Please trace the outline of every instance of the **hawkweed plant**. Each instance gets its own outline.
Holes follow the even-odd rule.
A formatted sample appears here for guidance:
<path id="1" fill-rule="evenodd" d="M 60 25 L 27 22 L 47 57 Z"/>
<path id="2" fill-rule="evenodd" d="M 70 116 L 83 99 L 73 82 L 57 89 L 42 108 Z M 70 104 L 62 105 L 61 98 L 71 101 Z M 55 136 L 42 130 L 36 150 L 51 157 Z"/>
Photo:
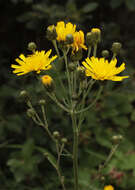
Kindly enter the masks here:
<path id="1" fill-rule="evenodd" d="M 44 89 L 44 93 L 59 107 L 70 116 L 72 122 L 73 140 L 72 153 L 66 148 L 67 138 L 60 138 L 60 133 L 57 131 L 51 132 L 49 128 L 48 120 L 46 116 L 45 106 L 46 102 L 45 99 L 41 99 L 39 103 L 41 107 L 41 110 L 43 115 L 43 119 L 39 116 L 38 111 L 34 108 L 30 99 L 26 97 L 26 102 L 28 106 L 27 114 L 31 117 L 36 124 L 43 127 L 46 131 L 53 142 L 55 143 L 57 152 L 57 162 L 54 164 L 46 153 L 46 156 L 54 168 L 55 168 L 63 190 L 66 190 L 66 180 L 62 173 L 60 164 L 61 156 L 69 156 L 73 163 L 74 186 L 74 190 L 79 190 L 78 169 L 78 148 L 79 136 L 83 122 L 85 118 L 85 112 L 93 107 L 99 99 L 102 93 L 104 85 L 104 81 L 110 80 L 113 81 L 121 81 L 129 77 L 127 76 L 119 76 L 118 74 L 125 70 L 125 63 L 123 63 L 117 68 L 117 59 L 116 57 L 120 50 L 121 44 L 117 42 L 113 44 L 111 50 L 113 54 L 111 61 L 107 60 L 110 51 L 106 50 L 102 51 L 100 59 L 97 56 L 97 49 L 101 39 L 101 30 L 98 28 L 93 28 L 85 36 L 83 30 L 77 31 L 76 26 L 69 22 L 67 24 L 60 20 L 56 25 L 52 25 L 47 28 L 46 35 L 47 39 L 51 41 L 57 54 L 52 56 L 52 50 L 43 51 L 38 51 L 35 43 L 31 41 L 28 45 L 28 48 L 32 53 L 26 56 L 22 54 L 16 60 L 17 64 L 12 64 L 13 72 L 18 76 L 27 74 L 31 72 L 36 73 L 37 78 Z M 106 161 L 99 169 L 97 177 L 101 176 L 101 169 L 105 167 L 118 147 L 118 142 L 113 147 Z M 58 80 L 60 86 L 64 96 L 61 98 L 57 96 L 57 89 L 55 84 L 55 80 Z M 87 101 L 91 93 L 96 82 L 96 93 L 92 97 L 90 105 Z M 52 70 L 57 73 L 57 78 L 55 79 L 51 76 L 47 74 L 47 70 Z M 107 185 L 103 190 L 114 190 L 113 186 Z M 64 71 L 62 71 L 56 66 L 59 64 L 64 64 Z M 61 78 L 61 72 L 64 72 L 66 81 Z M 27 92 L 23 90 L 20 95 L 27 96 Z M 87 55 L 84 59 L 83 55 L 83 50 Z M 115 141 L 120 139 L 122 137 L 115 137 Z"/>

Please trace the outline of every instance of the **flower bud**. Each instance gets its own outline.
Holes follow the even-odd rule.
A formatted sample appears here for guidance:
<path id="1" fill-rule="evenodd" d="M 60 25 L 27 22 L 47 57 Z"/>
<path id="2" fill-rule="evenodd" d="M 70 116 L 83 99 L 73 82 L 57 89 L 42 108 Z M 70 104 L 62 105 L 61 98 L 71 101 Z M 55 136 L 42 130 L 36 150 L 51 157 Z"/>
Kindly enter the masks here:
<path id="1" fill-rule="evenodd" d="M 73 35 L 72 34 L 68 34 L 66 37 L 66 44 L 70 45 L 71 44 L 73 43 L 74 39 L 73 40 Z"/>
<path id="2" fill-rule="evenodd" d="M 26 101 L 29 99 L 29 95 L 27 91 L 26 90 L 22 90 L 19 95 L 19 97 Z"/>
<path id="3" fill-rule="evenodd" d="M 54 131 L 53 134 L 54 138 L 59 139 L 60 137 L 60 133 L 58 131 Z"/>
<path id="4" fill-rule="evenodd" d="M 120 52 L 122 45 L 122 44 L 118 42 L 114 42 L 112 45 L 112 48 L 111 49 L 114 54 L 118 54 Z"/>
<path id="5" fill-rule="evenodd" d="M 109 51 L 107 50 L 103 50 L 101 53 L 104 58 L 108 58 L 109 56 Z"/>
<path id="6" fill-rule="evenodd" d="M 82 49 L 79 49 L 78 51 L 71 54 L 71 60 L 74 61 L 78 61 L 82 59 Z"/>
<path id="7" fill-rule="evenodd" d="M 66 144 L 67 142 L 67 138 L 62 138 L 61 141 L 62 143 Z"/>
<path id="8" fill-rule="evenodd" d="M 45 105 L 46 101 L 44 99 L 40 99 L 42 100 L 39 100 L 39 104 L 41 105 Z"/>
<path id="9" fill-rule="evenodd" d="M 101 30 L 98 28 L 92 28 L 91 30 L 92 36 L 94 43 L 96 43 L 100 42 L 101 38 Z"/>
<path id="10" fill-rule="evenodd" d="M 37 47 L 35 43 L 36 42 L 29 42 L 28 45 L 28 50 L 32 51 L 33 53 L 35 51 Z"/>
<path id="11" fill-rule="evenodd" d="M 112 138 L 112 140 L 114 144 L 118 144 L 123 140 L 123 136 L 121 135 L 114 135 Z"/>
<path id="12" fill-rule="evenodd" d="M 78 67 L 77 68 L 77 76 L 79 80 L 83 81 L 86 77 L 85 72 L 85 68 L 81 66 L 80 66 Z"/>
<path id="13" fill-rule="evenodd" d="M 93 41 L 93 36 L 92 32 L 88 32 L 86 35 L 86 43 L 88 47 L 91 46 L 93 46 L 94 42 Z"/>
<path id="14" fill-rule="evenodd" d="M 51 40 L 56 40 L 57 35 L 55 26 L 53 25 L 51 25 L 47 27 L 46 35 L 47 39 L 53 41 Z"/>
<path id="15" fill-rule="evenodd" d="M 77 101 L 79 97 L 77 97 L 79 96 L 75 93 L 72 94 L 72 99 L 73 101 Z"/>
<path id="16" fill-rule="evenodd" d="M 68 66 L 70 72 L 73 72 L 76 68 L 76 64 L 74 62 L 70 62 Z"/>
<path id="17" fill-rule="evenodd" d="M 53 92 L 54 90 L 54 85 L 53 80 L 49 75 L 45 75 L 41 77 L 41 80 L 44 86 L 48 92 Z"/>
<path id="18" fill-rule="evenodd" d="M 35 114 L 35 113 L 34 109 L 30 108 L 29 108 L 26 113 L 27 113 L 28 118 L 29 117 L 33 117 Z"/>

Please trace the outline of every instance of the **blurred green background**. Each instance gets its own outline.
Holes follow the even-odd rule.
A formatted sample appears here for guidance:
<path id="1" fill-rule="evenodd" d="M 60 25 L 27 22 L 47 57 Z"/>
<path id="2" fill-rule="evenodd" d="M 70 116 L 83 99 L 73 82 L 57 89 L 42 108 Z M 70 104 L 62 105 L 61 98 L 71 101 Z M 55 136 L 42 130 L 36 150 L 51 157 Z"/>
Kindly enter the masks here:
<path id="1" fill-rule="evenodd" d="M 0 190 L 45 190 L 60 189 L 60 185 L 55 171 L 42 152 L 49 151 L 51 155 L 56 156 L 55 147 L 43 129 L 35 125 L 31 119 L 26 116 L 27 106 L 19 97 L 20 90 L 27 89 L 31 95 L 32 102 L 38 110 L 39 106 L 37 102 L 41 97 L 41 90 L 35 80 L 30 76 L 16 77 L 12 72 L 10 65 L 15 63 L 15 59 L 21 53 L 28 54 L 27 46 L 28 42 L 32 41 L 36 42 L 39 50 L 43 49 L 47 50 L 52 48 L 52 44 L 45 37 L 46 27 L 51 24 L 56 24 L 56 22 L 62 20 L 76 24 L 78 29 L 82 29 L 86 33 L 93 27 L 99 27 L 102 32 L 102 39 L 98 51 L 98 56 L 101 56 L 101 49 L 111 49 L 112 42 L 117 41 L 121 42 L 123 47 L 118 58 L 120 63 L 124 61 L 126 64 L 126 70 L 124 74 L 131 75 L 129 79 L 125 80 L 121 83 L 108 82 L 105 87 L 104 92 L 100 100 L 93 109 L 86 113 L 86 119 L 83 124 L 82 131 L 80 137 L 79 151 L 80 179 L 80 185 L 82 189 L 95 190 L 102 190 L 104 185 L 111 184 L 117 189 L 122 190 L 135 190 L 135 89 L 135 65 L 134 61 L 135 49 L 135 0 L 69 0 L 65 1 L 61 0 L 0 0 L 0 63 L 1 67 L 0 72 Z M 59 130 L 62 136 L 68 138 L 67 149 L 71 150 L 72 136 L 72 131 L 69 117 L 64 112 L 60 110 L 49 100 L 47 100 L 47 113 L 50 131 Z M 95 178 L 97 169 L 105 160 L 112 146 L 112 136 L 121 134 L 124 137 L 118 149 L 106 168 L 103 172 L 104 179 L 96 180 Z M 72 186 L 72 163 L 70 159 L 62 159 L 61 163 L 63 168 L 64 175 L 66 176 L 66 184 L 69 190 Z M 39 150 L 39 146 L 45 149 L 43 151 Z"/>

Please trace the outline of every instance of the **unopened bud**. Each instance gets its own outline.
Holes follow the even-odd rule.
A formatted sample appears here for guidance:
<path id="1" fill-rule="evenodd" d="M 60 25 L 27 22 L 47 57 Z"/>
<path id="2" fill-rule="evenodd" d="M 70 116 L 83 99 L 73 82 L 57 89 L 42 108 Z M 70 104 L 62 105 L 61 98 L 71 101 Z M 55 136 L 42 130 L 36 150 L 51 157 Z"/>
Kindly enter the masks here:
<path id="1" fill-rule="evenodd" d="M 41 105 L 45 105 L 46 101 L 44 99 L 40 99 L 42 100 L 39 100 L 39 104 Z"/>
<path id="2" fill-rule="evenodd" d="M 93 46 L 93 39 L 92 35 L 94 35 L 90 32 L 89 31 L 86 35 L 86 43 L 88 47 L 91 46 Z"/>
<path id="3" fill-rule="evenodd" d="M 123 140 L 123 136 L 121 135 L 114 135 L 112 138 L 112 140 L 114 144 L 118 144 Z"/>
<path id="4" fill-rule="evenodd" d="M 67 144 L 67 138 L 63 138 L 62 137 L 61 142 L 65 144 L 66 142 Z"/>
<path id="5" fill-rule="evenodd" d="M 71 54 L 71 60 L 74 61 L 78 61 L 82 59 L 82 49 L 79 49 L 78 51 Z"/>
<path id="6" fill-rule="evenodd" d="M 77 69 L 77 73 L 78 79 L 82 81 L 83 80 L 86 78 L 85 72 L 85 68 L 81 66 L 80 65 Z"/>
<path id="7" fill-rule="evenodd" d="M 53 134 L 54 138 L 59 139 L 60 137 L 60 133 L 58 131 L 54 131 Z"/>
<path id="8" fill-rule="evenodd" d="M 77 101 L 78 99 L 79 98 L 77 94 L 73 93 L 72 98 L 72 100 Z"/>
<path id="9" fill-rule="evenodd" d="M 29 95 L 27 91 L 26 90 L 22 90 L 20 93 L 19 97 L 26 101 L 27 100 L 29 99 Z"/>
<path id="10" fill-rule="evenodd" d="M 92 28 L 91 30 L 92 36 L 94 43 L 94 44 L 100 42 L 101 38 L 101 30 L 98 28 Z"/>
<path id="11" fill-rule="evenodd" d="M 118 42 L 114 42 L 112 45 L 112 48 L 111 49 L 114 54 L 119 54 L 120 51 L 122 47 L 122 44 Z"/>
<path id="12" fill-rule="evenodd" d="M 28 50 L 32 51 L 33 53 L 35 51 L 37 47 L 35 43 L 36 42 L 29 42 L 28 45 Z"/>
<path id="13" fill-rule="evenodd" d="M 50 41 L 55 40 L 56 40 L 57 35 L 55 26 L 53 25 L 51 25 L 47 27 L 46 36 L 48 39 L 48 40 L 52 40 Z"/>
<path id="14" fill-rule="evenodd" d="M 66 43 L 70 45 L 71 44 L 73 43 L 74 39 L 73 40 L 73 35 L 72 34 L 68 34 L 66 37 Z"/>
<path id="15" fill-rule="evenodd" d="M 108 58 L 109 56 L 109 51 L 107 50 L 103 50 L 102 53 L 101 53 L 104 58 Z"/>
<path id="16" fill-rule="evenodd" d="M 45 75 L 41 77 L 41 80 L 43 84 L 48 92 L 53 92 L 54 90 L 54 85 L 52 77 L 48 75 Z"/>
<path id="17" fill-rule="evenodd" d="M 68 66 L 69 70 L 69 71 L 73 72 L 76 68 L 76 64 L 74 62 L 70 62 Z"/>
<path id="18" fill-rule="evenodd" d="M 35 113 L 34 109 L 30 108 L 27 110 L 27 113 L 28 117 L 32 117 L 36 114 Z"/>
<path id="19" fill-rule="evenodd" d="M 102 182 L 105 181 L 105 177 L 103 176 L 102 175 L 100 179 Z"/>

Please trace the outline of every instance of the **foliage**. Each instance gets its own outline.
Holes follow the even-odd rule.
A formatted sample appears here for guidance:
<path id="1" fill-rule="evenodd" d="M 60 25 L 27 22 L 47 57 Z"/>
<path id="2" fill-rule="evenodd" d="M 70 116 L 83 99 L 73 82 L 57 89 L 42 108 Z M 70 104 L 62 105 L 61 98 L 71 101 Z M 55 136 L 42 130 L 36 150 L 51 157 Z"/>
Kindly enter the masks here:
<path id="1" fill-rule="evenodd" d="M 55 24 L 57 20 L 71 20 L 75 23 L 78 23 L 78 27 L 83 24 L 84 28 L 89 29 L 93 26 L 100 26 L 103 31 L 103 36 L 105 43 L 101 42 L 101 46 L 106 49 L 110 47 L 110 43 L 114 40 L 123 42 L 124 47 L 121 52 L 120 58 L 127 62 L 129 66 L 128 72 L 131 76 L 129 80 L 121 85 L 115 85 L 111 82 L 105 85 L 106 89 L 101 99 L 91 111 L 87 112 L 87 118 L 83 124 L 83 131 L 80 136 L 79 154 L 80 174 L 80 184 L 88 189 L 103 189 L 104 184 L 113 184 L 117 189 L 124 190 L 133 190 L 135 185 L 134 176 L 135 178 L 135 166 L 134 162 L 135 156 L 134 144 L 135 146 L 134 133 L 135 111 L 134 107 L 135 101 L 135 94 L 134 90 L 135 82 L 133 67 L 134 67 L 134 49 L 135 45 L 134 36 L 135 29 L 132 27 L 134 23 L 134 16 L 135 4 L 134 0 L 115 0 L 100 2 L 99 0 L 93 1 L 84 1 L 84 5 L 81 0 L 71 1 L 67 1 L 65 6 L 61 0 L 45 1 L 23 0 L 10 0 L 10 2 L 2 1 L 0 3 L 1 14 L 4 19 L 1 28 L 2 33 L 1 38 L 0 56 L 1 60 L 0 80 L 0 128 L 1 142 L 0 146 L 1 150 L 1 160 L 0 171 L 1 175 L 0 188 L 2 189 L 27 190 L 25 189 L 39 190 L 48 189 L 46 190 L 59 189 L 59 184 L 54 170 L 50 163 L 55 164 L 54 157 L 56 154 L 53 144 L 43 129 L 35 125 L 26 115 L 26 106 L 23 101 L 19 99 L 20 86 L 25 87 L 31 92 L 35 91 L 36 93 L 31 95 L 33 103 L 37 109 L 39 105 L 35 102 L 37 92 L 39 99 L 42 97 L 42 91 L 35 83 L 31 75 L 26 79 L 22 80 L 12 76 L 10 69 L 10 64 L 14 62 L 14 58 L 18 56 L 21 51 L 24 51 L 29 41 L 34 40 L 38 43 L 41 42 L 41 47 L 49 47 L 51 44 L 44 39 L 46 26 L 51 23 Z M 64 112 L 56 108 L 50 100 L 47 100 L 47 107 L 50 131 L 59 130 L 62 135 L 68 137 L 69 145 L 72 140 L 70 122 Z M 124 138 L 108 165 L 103 171 L 103 175 L 106 179 L 101 178 L 100 185 L 95 178 L 97 169 L 105 160 L 112 146 L 112 135 L 121 134 Z M 68 157 L 65 163 L 62 159 L 63 170 L 66 177 L 71 179 L 71 163 Z M 66 184 L 70 187 L 73 181 L 68 180 Z M 50 154 L 47 158 L 45 153 Z"/>

